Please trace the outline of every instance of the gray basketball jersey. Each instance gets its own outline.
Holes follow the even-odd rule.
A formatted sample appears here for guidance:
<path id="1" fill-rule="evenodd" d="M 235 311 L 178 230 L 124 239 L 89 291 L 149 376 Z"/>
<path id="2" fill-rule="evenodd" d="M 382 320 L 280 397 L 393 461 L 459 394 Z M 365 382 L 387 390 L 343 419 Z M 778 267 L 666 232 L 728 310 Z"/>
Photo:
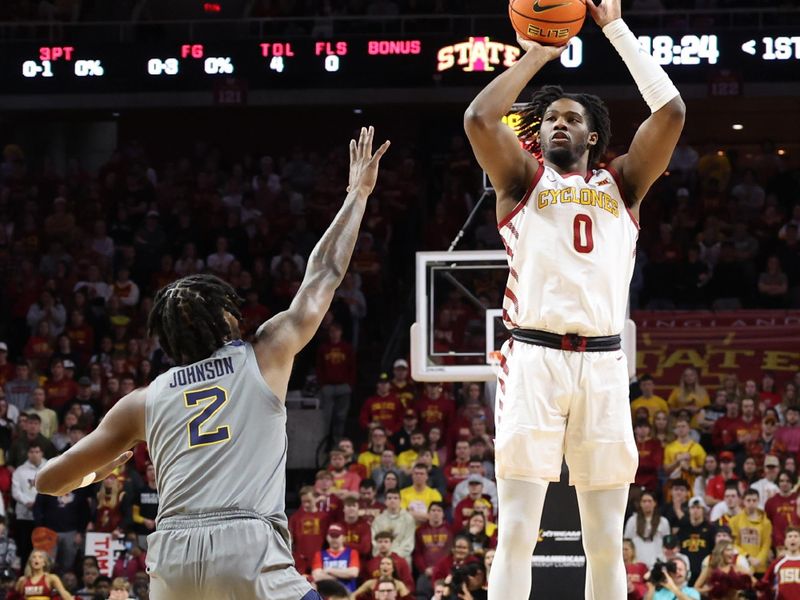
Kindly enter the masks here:
<path id="1" fill-rule="evenodd" d="M 285 512 L 285 474 L 287 443 L 285 406 L 267 386 L 258 367 L 254 351 L 251 344 L 238 340 L 225 345 L 208 358 L 193 364 L 176 367 L 157 377 L 148 389 L 146 403 L 146 436 L 150 454 L 155 468 L 160 502 L 157 520 L 189 513 L 205 513 L 229 509 L 254 510 L 273 524 L 288 540 L 288 530 Z"/>

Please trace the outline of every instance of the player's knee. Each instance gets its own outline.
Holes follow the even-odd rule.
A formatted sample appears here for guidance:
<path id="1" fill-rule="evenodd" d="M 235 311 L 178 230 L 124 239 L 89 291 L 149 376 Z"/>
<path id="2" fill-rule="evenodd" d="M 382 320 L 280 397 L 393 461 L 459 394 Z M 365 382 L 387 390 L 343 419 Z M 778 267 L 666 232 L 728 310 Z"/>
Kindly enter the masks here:
<path id="1" fill-rule="evenodd" d="M 621 541 L 617 544 L 615 536 L 601 535 L 584 536 L 583 543 L 585 552 L 594 565 L 600 563 L 611 564 L 622 561 L 622 545 Z"/>
<path id="2" fill-rule="evenodd" d="M 500 530 L 498 542 L 507 546 L 520 547 L 528 546 L 532 548 L 535 545 L 538 538 L 538 529 L 532 525 L 535 521 L 527 517 L 522 512 L 507 512 L 503 513 L 502 520 L 503 526 Z"/>

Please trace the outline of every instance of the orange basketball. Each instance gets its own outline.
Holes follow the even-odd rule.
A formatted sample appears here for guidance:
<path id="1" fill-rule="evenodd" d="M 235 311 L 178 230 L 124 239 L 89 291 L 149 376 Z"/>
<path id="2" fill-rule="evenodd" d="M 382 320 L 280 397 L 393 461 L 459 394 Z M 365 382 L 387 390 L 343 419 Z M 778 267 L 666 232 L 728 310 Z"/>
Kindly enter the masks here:
<path id="1" fill-rule="evenodd" d="M 567 43 L 569 39 L 578 34 L 584 22 L 586 14 L 585 0 L 509 0 L 509 15 L 514 28 L 523 37 L 537 42 L 541 44 L 561 46 Z"/>

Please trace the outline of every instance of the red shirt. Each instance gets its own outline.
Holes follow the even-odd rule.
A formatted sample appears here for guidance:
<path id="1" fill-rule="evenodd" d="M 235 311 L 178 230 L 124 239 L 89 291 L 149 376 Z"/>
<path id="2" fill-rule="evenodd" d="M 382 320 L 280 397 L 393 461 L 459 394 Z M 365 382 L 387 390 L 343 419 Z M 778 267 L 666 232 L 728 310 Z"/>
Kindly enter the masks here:
<path id="1" fill-rule="evenodd" d="M 66 335 L 69 337 L 76 352 L 81 354 L 85 358 L 89 357 L 92 353 L 94 349 L 94 329 L 85 322 L 83 326 L 77 327 L 68 326 L 65 331 Z"/>
<path id="2" fill-rule="evenodd" d="M 321 512 L 306 512 L 302 507 L 289 517 L 289 530 L 291 534 L 293 555 L 297 569 L 301 574 L 309 571 L 313 557 L 322 549 L 329 522 L 329 514 Z"/>
<path id="3" fill-rule="evenodd" d="M 472 515 L 474 511 L 474 506 L 476 502 L 487 503 L 491 508 L 492 505 L 490 497 L 485 495 L 477 500 L 474 500 L 469 496 L 461 500 L 453 510 L 453 515 L 452 530 L 455 532 L 459 532 L 468 525 L 469 519 Z"/>
<path id="4" fill-rule="evenodd" d="M 800 600 L 800 557 L 788 557 L 784 556 L 776 559 L 772 562 L 761 580 L 762 584 L 769 589 L 771 593 L 766 598 L 777 600 Z"/>
<path id="5" fill-rule="evenodd" d="M 53 348 L 50 342 L 47 338 L 36 336 L 31 336 L 28 340 L 24 348 L 23 353 L 24 357 L 30 360 L 47 359 L 53 354 Z"/>
<path id="6" fill-rule="evenodd" d="M 449 398 L 442 395 L 436 400 L 431 399 L 424 394 L 417 402 L 415 407 L 419 416 L 419 426 L 426 434 L 434 427 L 439 427 L 443 434 L 447 434 L 447 425 L 453 422 L 456 414 L 455 403 Z"/>
<path id="7" fill-rule="evenodd" d="M 362 518 L 371 526 L 373 519 L 386 509 L 384 504 L 377 501 L 367 504 L 364 500 L 359 500 L 359 517 Z"/>
<path id="8" fill-rule="evenodd" d="M 371 422 L 377 422 L 387 430 L 387 434 L 391 435 L 402 427 L 403 404 L 392 392 L 384 396 L 374 395 L 368 398 L 361 408 L 359 419 L 359 424 L 366 431 Z"/>
<path id="9" fill-rule="evenodd" d="M 316 369 L 319 385 L 355 384 L 356 376 L 355 354 L 351 345 L 345 342 L 329 343 L 320 345 L 317 355 Z"/>
<path id="10" fill-rule="evenodd" d="M 434 567 L 431 579 L 434 582 L 439 579 L 445 579 L 452 571 L 454 566 L 460 566 L 464 564 L 463 562 L 455 564 L 452 554 L 449 554 L 438 561 Z"/>
<path id="11" fill-rule="evenodd" d="M 708 480 L 705 490 L 705 494 L 714 498 L 720 501 L 724 499 L 725 482 L 728 480 L 738 480 L 738 476 L 734 473 L 732 473 L 730 478 L 726 478 L 720 474 L 716 475 Z"/>
<path id="12" fill-rule="evenodd" d="M 447 486 L 448 492 L 452 493 L 454 488 L 469 475 L 468 465 L 470 461 L 459 462 L 457 459 L 444 466 L 444 475 L 447 482 Z"/>
<path id="13" fill-rule="evenodd" d="M 396 553 L 392 552 L 389 556 L 393 559 L 398 579 L 404 582 L 412 593 L 414 590 L 414 581 L 407 561 Z M 379 569 L 382 556 L 378 555 L 371 559 L 367 562 L 361 577 L 365 580 L 379 577 Z"/>
<path id="14" fill-rule="evenodd" d="M 761 435 L 761 425 L 759 417 L 754 417 L 751 421 L 747 422 L 742 419 L 740 420 L 738 428 L 736 430 L 737 439 L 746 434 L 750 434 L 750 443 L 756 442 Z"/>
<path id="15" fill-rule="evenodd" d="M 642 442 L 637 442 L 637 446 L 639 457 L 639 464 L 635 478 L 635 484 L 644 488 L 652 492 L 656 490 L 658 486 L 658 477 L 663 461 L 664 450 L 659 441 L 653 439 L 649 439 Z"/>
<path id="16" fill-rule="evenodd" d="M 78 389 L 78 384 L 73 380 L 64 378 L 57 382 L 50 379 L 45 385 L 47 401 L 47 407 L 57 411 L 64 406 L 77 395 Z"/>
<path id="17" fill-rule="evenodd" d="M 15 366 L 9 363 L 0 366 L 0 387 L 3 387 L 10 380 L 14 378 L 15 372 Z"/>
<path id="18" fill-rule="evenodd" d="M 343 521 L 339 523 L 344 528 L 344 545 L 357 551 L 360 556 L 366 557 L 372 555 L 372 536 L 370 526 L 364 519 L 359 518 L 354 523 L 350 523 Z"/>
<path id="19" fill-rule="evenodd" d="M 329 514 L 330 522 L 338 521 L 342 520 L 343 510 L 343 505 L 341 499 L 330 493 L 323 496 L 319 496 L 319 492 L 314 491 L 318 496 L 316 503 L 317 511 Z"/>
<path id="20" fill-rule="evenodd" d="M 800 526 L 800 518 L 797 514 L 797 500 L 798 496 L 795 492 L 787 496 L 783 496 L 779 493 L 768 499 L 765 505 L 765 511 L 772 524 L 772 543 L 773 547 L 783 546 L 786 528 L 790 526 Z"/>
<path id="21" fill-rule="evenodd" d="M 735 418 L 731 418 L 726 416 L 722 416 L 714 422 L 712 430 L 712 444 L 717 451 L 721 451 L 732 444 L 737 443 L 737 430 L 741 428 L 743 423 L 739 417 Z"/>
<path id="22" fill-rule="evenodd" d="M 358 492 L 360 483 L 362 478 L 355 472 L 346 468 L 343 473 L 338 474 L 329 467 L 328 469 L 333 476 L 333 488 L 337 490 L 344 489 L 353 492 Z"/>
<path id="23" fill-rule="evenodd" d="M 401 402 L 403 406 L 403 409 L 414 408 L 417 395 L 415 384 L 409 380 L 402 387 L 398 386 L 393 380 L 391 383 L 391 391 Z"/>
<path id="24" fill-rule="evenodd" d="M 632 583 L 634 587 L 633 591 L 628 593 L 627 600 L 642 600 L 647 592 L 647 586 L 645 582 L 644 577 L 648 570 L 647 566 L 643 563 L 625 564 L 626 573 L 628 581 Z"/>
<path id="25" fill-rule="evenodd" d="M 427 524 L 423 524 L 418 527 L 415 534 L 415 543 L 413 555 L 413 561 L 416 568 L 420 573 L 424 572 L 427 567 L 433 567 L 443 557 L 449 554 L 453 536 L 447 524 L 444 523 L 438 527 L 434 527 Z"/>

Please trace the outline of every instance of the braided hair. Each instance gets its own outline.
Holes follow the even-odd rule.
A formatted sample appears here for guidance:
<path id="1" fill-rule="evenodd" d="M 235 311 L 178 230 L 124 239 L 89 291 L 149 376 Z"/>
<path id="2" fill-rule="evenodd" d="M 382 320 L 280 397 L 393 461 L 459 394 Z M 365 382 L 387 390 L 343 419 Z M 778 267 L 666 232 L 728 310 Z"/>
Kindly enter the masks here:
<path id="1" fill-rule="evenodd" d="M 597 143 L 589 148 L 588 163 L 589 168 L 595 165 L 604 154 L 611 138 L 610 120 L 607 108 L 601 99 L 595 95 L 582 93 L 566 93 L 559 85 L 547 85 L 532 94 L 531 100 L 518 114 L 520 119 L 517 134 L 525 150 L 532 152 L 541 163 L 541 148 L 537 137 L 543 116 L 548 107 L 554 102 L 562 98 L 567 98 L 575 101 L 583 106 L 589 120 L 588 124 L 589 130 L 597 132 L 598 136 Z"/>
<path id="2" fill-rule="evenodd" d="M 206 358 L 228 341 L 231 334 L 230 326 L 225 319 L 224 312 L 228 312 L 237 319 L 241 319 L 240 307 L 242 300 L 228 283 L 213 275 L 198 274 L 184 277 L 159 290 L 154 299 L 154 303 L 148 319 L 148 335 L 157 335 L 163 351 L 179 364 L 190 364 Z"/>

